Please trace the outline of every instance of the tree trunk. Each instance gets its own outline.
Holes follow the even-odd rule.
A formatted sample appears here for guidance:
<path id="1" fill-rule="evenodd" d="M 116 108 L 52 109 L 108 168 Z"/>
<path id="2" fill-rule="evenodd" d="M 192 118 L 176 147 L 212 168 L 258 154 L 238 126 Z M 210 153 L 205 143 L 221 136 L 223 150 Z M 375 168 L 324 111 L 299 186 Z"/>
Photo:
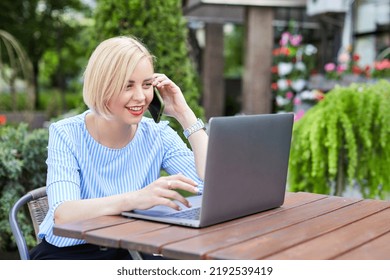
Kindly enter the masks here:
<path id="1" fill-rule="evenodd" d="M 34 105 L 32 109 L 33 110 L 39 109 L 39 92 L 38 81 L 39 71 L 38 62 L 33 61 L 32 63 L 33 65 L 33 72 L 32 83 L 35 90 L 35 96 L 34 101 L 35 101 Z"/>

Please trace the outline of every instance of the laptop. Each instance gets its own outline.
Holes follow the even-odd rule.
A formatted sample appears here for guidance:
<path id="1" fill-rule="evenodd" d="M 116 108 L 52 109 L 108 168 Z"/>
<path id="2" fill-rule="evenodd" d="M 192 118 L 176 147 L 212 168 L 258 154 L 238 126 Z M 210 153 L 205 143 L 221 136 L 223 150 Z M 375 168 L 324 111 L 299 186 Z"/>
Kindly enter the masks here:
<path id="1" fill-rule="evenodd" d="M 182 210 L 178 211 L 166 206 L 156 206 L 146 210 L 138 210 L 122 212 L 123 216 L 197 228 L 208 226 L 245 216 L 281 206 L 284 202 L 294 115 L 289 113 L 269 114 L 214 117 L 210 119 L 208 128 L 209 140 L 207 153 L 206 166 L 203 190 L 203 194 L 187 197 L 193 207 L 189 208 L 176 201 L 181 206 Z"/>

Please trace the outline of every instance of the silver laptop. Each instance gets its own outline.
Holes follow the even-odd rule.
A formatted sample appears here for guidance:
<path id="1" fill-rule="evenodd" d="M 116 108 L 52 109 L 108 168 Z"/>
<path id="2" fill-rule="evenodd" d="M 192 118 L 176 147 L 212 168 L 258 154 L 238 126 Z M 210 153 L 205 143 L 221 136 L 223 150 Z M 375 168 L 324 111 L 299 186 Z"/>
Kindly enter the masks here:
<path id="1" fill-rule="evenodd" d="M 138 210 L 123 212 L 124 216 L 198 228 L 208 226 L 281 206 L 284 202 L 293 123 L 293 114 L 288 112 L 283 114 L 269 114 L 220 117 L 214 117 L 210 119 L 208 128 L 209 138 L 203 194 L 189 197 L 192 208 L 187 208 L 179 202 L 177 202 L 183 210 L 177 211 L 165 206 L 158 206 L 145 210 Z"/>

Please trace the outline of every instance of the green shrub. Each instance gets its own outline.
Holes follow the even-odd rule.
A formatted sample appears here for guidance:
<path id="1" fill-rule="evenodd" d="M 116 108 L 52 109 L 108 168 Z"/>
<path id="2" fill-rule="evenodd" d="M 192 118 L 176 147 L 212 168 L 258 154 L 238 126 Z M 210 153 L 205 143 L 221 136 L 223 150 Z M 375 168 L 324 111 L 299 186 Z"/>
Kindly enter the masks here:
<path id="1" fill-rule="evenodd" d="M 66 112 L 78 108 L 86 108 L 83 99 L 81 91 L 70 92 L 66 92 L 63 101 L 61 95 L 59 91 L 55 89 L 46 89 L 40 93 L 39 98 L 39 107 L 36 109 L 39 111 L 45 112 L 48 118 L 52 118 L 57 117 Z M 13 111 L 12 100 L 10 95 L 6 93 L 0 93 L 0 112 L 9 112 Z M 16 94 L 16 111 L 24 111 L 29 110 L 27 102 L 27 98 L 26 93 L 19 92 L 21 93 Z"/>
<path id="2" fill-rule="evenodd" d="M 321 193 L 341 195 L 349 188 L 353 186 L 358 188 L 363 197 L 378 198 L 384 198 L 390 190 L 390 104 L 390 83 L 384 80 L 374 84 L 354 84 L 348 87 L 336 87 L 328 93 L 323 101 L 316 105 L 305 114 L 303 118 L 296 122 L 294 127 L 289 169 L 289 186 L 291 191 L 307 191 Z"/>
<path id="3" fill-rule="evenodd" d="M 10 250 L 15 247 L 8 221 L 9 212 L 13 204 L 23 195 L 28 191 L 45 185 L 46 179 L 46 165 L 45 161 L 47 156 L 48 130 L 44 129 L 40 129 L 29 131 L 27 125 L 22 123 L 15 127 L 11 126 L 0 126 L 0 249 Z M 21 213 L 19 217 L 22 225 L 22 230 L 26 233 L 28 246 L 33 246 L 35 238 L 27 210 L 26 211 Z"/>
<path id="4" fill-rule="evenodd" d="M 13 104 L 12 97 L 10 94 L 6 93 L 0 93 L 0 111 L 13 111 Z M 16 102 L 15 106 L 16 105 L 15 109 L 19 111 L 20 110 L 25 110 L 28 106 L 27 102 L 27 97 L 25 93 L 17 93 L 15 102 Z"/>

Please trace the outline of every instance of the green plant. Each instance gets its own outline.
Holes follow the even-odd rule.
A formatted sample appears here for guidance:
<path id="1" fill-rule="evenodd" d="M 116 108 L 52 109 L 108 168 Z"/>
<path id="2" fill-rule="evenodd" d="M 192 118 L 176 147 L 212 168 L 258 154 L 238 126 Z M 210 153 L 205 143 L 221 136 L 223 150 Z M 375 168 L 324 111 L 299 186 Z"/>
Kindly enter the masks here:
<path id="1" fill-rule="evenodd" d="M 10 111 L 8 112 L 15 111 L 19 111 L 28 110 L 29 108 L 27 96 L 24 92 L 17 92 L 13 96 L 9 94 L 5 93 L 0 93 L 0 111 Z"/>
<path id="2" fill-rule="evenodd" d="M 352 185 L 357 186 L 364 197 L 383 198 L 390 189 L 390 174 L 389 170 L 390 162 L 390 83 L 383 80 L 375 84 L 353 84 L 348 87 L 337 87 L 327 93 L 325 99 L 307 112 L 294 126 L 292 145 L 291 149 L 288 181 L 290 190 L 342 195 L 345 190 Z"/>
<path id="3" fill-rule="evenodd" d="M 0 126 L 0 249 L 11 250 L 15 245 L 11 236 L 12 236 L 8 222 L 8 215 L 11 208 L 18 198 L 28 191 L 45 185 L 46 177 L 46 164 L 45 162 L 47 155 L 48 130 L 44 129 L 40 129 L 29 131 L 26 124 L 22 123 L 15 127 L 11 126 Z M 33 231 L 27 212 L 22 212 L 19 217 L 23 225 L 22 231 L 26 233 L 26 241 L 29 246 L 33 245 L 35 239 Z"/>

